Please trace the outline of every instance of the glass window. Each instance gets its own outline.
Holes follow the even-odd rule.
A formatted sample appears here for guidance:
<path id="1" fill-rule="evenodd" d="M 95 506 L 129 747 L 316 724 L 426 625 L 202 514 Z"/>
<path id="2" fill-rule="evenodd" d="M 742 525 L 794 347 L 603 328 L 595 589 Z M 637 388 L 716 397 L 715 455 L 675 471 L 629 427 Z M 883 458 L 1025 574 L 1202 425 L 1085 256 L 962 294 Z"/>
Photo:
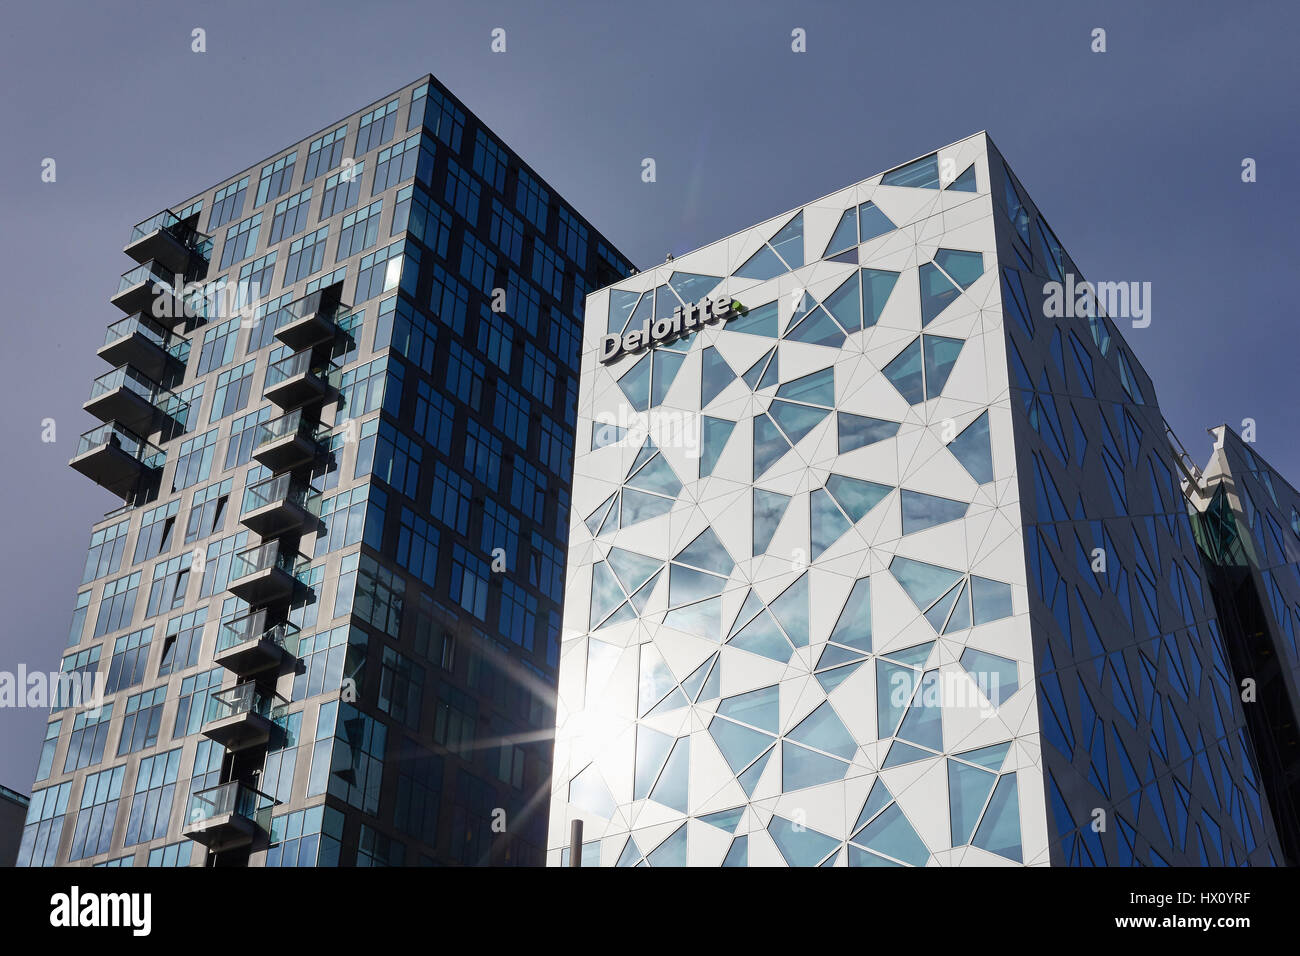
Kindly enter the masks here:
<path id="1" fill-rule="evenodd" d="M 242 311 L 255 310 L 264 300 L 272 288 L 274 268 L 277 258 L 277 252 L 273 251 L 241 266 L 238 278 L 235 307 Z"/>
<path id="2" fill-rule="evenodd" d="M 467 231 L 463 238 L 460 266 L 460 274 L 468 283 L 488 297 L 492 296 L 497 265 L 497 256 L 490 248 Z"/>
<path id="3" fill-rule="evenodd" d="M 419 472 L 422 453 L 421 448 L 405 434 L 378 419 L 373 419 L 361 425 L 354 479 L 368 473 L 379 478 L 396 490 L 414 500 L 418 497 Z"/>
<path id="4" fill-rule="evenodd" d="M 563 300 L 564 263 L 559 254 L 539 239 L 534 239 L 533 247 L 532 280 L 544 291 L 549 293 L 557 300 Z"/>
<path id="5" fill-rule="evenodd" d="M 485 484 L 495 492 L 498 488 L 503 448 L 502 441 L 477 421 L 470 419 L 467 423 L 463 464 L 466 470 Z"/>
<path id="6" fill-rule="evenodd" d="M 409 231 L 410 235 L 432 250 L 441 258 L 447 258 L 452 222 L 452 216 L 445 208 L 430 199 L 422 189 L 409 185 L 398 190 L 390 235 L 395 236 L 404 231 Z"/>
<path id="7" fill-rule="evenodd" d="M 586 269 L 587 255 L 588 230 L 569 210 L 562 206 L 558 210 L 558 242 L 565 255 L 582 269 Z"/>
<path id="8" fill-rule="evenodd" d="M 513 508 L 539 524 L 544 520 L 546 495 L 549 482 L 545 472 L 522 456 L 516 455 L 513 460 L 513 474 L 510 503 Z"/>
<path id="9" fill-rule="evenodd" d="M 436 318 L 459 334 L 464 334 L 468 302 L 468 292 L 465 286 L 456 279 L 435 261 L 432 265 L 432 276 L 430 302 L 430 309 Z"/>
<path id="10" fill-rule="evenodd" d="M 198 732 L 203 721 L 207 701 L 212 691 L 220 687 L 226 670 L 221 667 L 215 667 L 207 671 L 184 678 L 181 683 L 172 735 L 173 739 L 178 739 Z M 213 741 L 200 741 L 195 761 L 193 792 L 203 788 L 200 783 L 214 785 L 219 782 L 214 772 L 212 781 L 201 781 L 199 771 L 200 755 L 205 755 L 209 744 L 215 751 L 215 770 L 219 771 L 223 749 Z"/>
<path id="11" fill-rule="evenodd" d="M 347 128 L 346 124 L 312 141 L 309 146 L 308 155 L 304 164 L 304 182 L 310 181 L 318 176 L 335 168 L 342 160 Z"/>
<path id="12" fill-rule="evenodd" d="M 192 667 L 198 663 L 207 611 L 205 607 L 168 619 L 164 633 L 164 641 L 158 673 L 161 676 Z"/>
<path id="13" fill-rule="evenodd" d="M 39 758 L 35 781 L 39 782 L 47 779 L 51 771 L 63 720 L 57 719 L 48 723 Z"/>
<path id="14" fill-rule="evenodd" d="M 363 484 L 347 491 L 322 499 L 320 517 L 326 529 L 318 535 L 314 555 L 317 559 L 330 551 L 360 542 L 365 531 L 367 506 L 370 484 Z"/>
<path id="15" fill-rule="evenodd" d="M 501 201 L 492 197 L 489 233 L 490 241 L 516 265 L 520 265 L 523 251 L 524 234 L 522 221 L 507 209 Z"/>
<path id="16" fill-rule="evenodd" d="M 257 214 L 229 228 L 226 233 L 220 264 L 220 269 L 225 269 L 237 262 L 249 257 L 256 250 L 262 217 L 262 213 Z"/>
<path id="17" fill-rule="evenodd" d="M 887 173 L 881 179 L 881 185 L 939 189 L 940 184 L 937 158 L 937 154 L 931 154 Z"/>
<path id="18" fill-rule="evenodd" d="M 51 709 L 56 710 L 87 702 L 93 697 L 93 684 L 98 671 L 102 646 L 98 645 L 64 657 L 61 662 L 59 684 L 52 696 Z"/>
<path id="19" fill-rule="evenodd" d="M 423 138 L 420 134 L 416 134 L 393 146 L 380 151 L 376 159 L 375 175 L 371 191 L 372 197 L 415 176 L 417 171 L 417 164 L 422 153 L 421 146 Z M 424 151 L 426 172 L 422 178 L 427 179 L 431 173 L 432 153 L 426 147 Z"/>
<path id="20" fill-rule="evenodd" d="M 127 697 L 124 709 L 124 717 L 117 755 L 122 756 L 152 746 L 157 743 L 163 708 L 166 698 L 167 685 L 161 685 L 155 689 Z"/>
<path id="21" fill-rule="evenodd" d="M 440 461 L 435 461 L 430 510 L 431 514 L 446 526 L 465 536 L 469 534 L 469 522 L 470 504 L 473 495 L 471 482 L 457 470 Z"/>
<path id="22" fill-rule="evenodd" d="M 484 305 L 480 312 L 477 341 L 478 350 L 503 371 L 507 376 L 510 370 L 513 340 L 513 332 L 505 318 L 489 309 Z"/>
<path id="23" fill-rule="evenodd" d="M 172 491 L 178 491 L 191 486 L 209 477 L 213 457 L 219 429 L 212 429 L 202 434 L 183 441 L 178 451 L 173 479 Z"/>
<path id="24" fill-rule="evenodd" d="M 177 748 L 167 752 L 142 758 L 139 763 L 123 846 L 129 846 L 166 837 L 171 818 L 171 813 L 182 750 Z"/>
<path id="25" fill-rule="evenodd" d="M 380 710 L 413 731 L 419 732 L 424 682 L 424 668 L 391 648 L 385 646 L 383 653 L 377 702 Z"/>
<path id="26" fill-rule="evenodd" d="M 222 529 L 231 488 L 232 478 L 201 488 L 194 493 L 188 518 L 184 542 L 188 544 L 206 537 Z"/>
<path id="27" fill-rule="evenodd" d="M 336 257 L 336 261 L 340 261 L 365 250 L 374 245 L 378 237 L 382 200 L 377 200 L 369 205 L 345 216 L 340 231 Z"/>
<path id="28" fill-rule="evenodd" d="M 530 403 L 503 378 L 499 378 L 496 384 L 496 398 L 494 404 L 493 426 L 522 449 L 527 449 L 530 429 Z"/>
<path id="29" fill-rule="evenodd" d="M 504 558 L 504 566 L 507 570 L 516 568 L 516 559 L 520 529 L 520 520 L 505 507 L 493 499 L 484 499 L 480 544 L 482 553 L 492 555 L 495 564 L 499 558 Z"/>
<path id="30" fill-rule="evenodd" d="M 25 821 L 16 866 L 55 866 L 71 788 L 71 781 L 61 784 L 33 792 Z"/>
<path id="31" fill-rule="evenodd" d="M 68 641 L 66 646 L 70 647 L 80 643 L 84 630 L 92 591 L 88 589 L 77 594 L 69 632 Z"/>
<path id="32" fill-rule="evenodd" d="M 416 430 L 424 437 L 426 441 L 444 454 L 450 455 L 452 448 L 452 436 L 455 419 L 455 405 L 434 389 L 429 383 L 422 379 L 417 379 L 417 388 L 413 424 Z"/>
<path id="33" fill-rule="evenodd" d="M 268 242 L 272 244 L 293 236 L 305 229 L 308 224 L 308 212 L 313 190 L 309 187 L 279 202 L 274 207 Z"/>
<path id="34" fill-rule="evenodd" d="M 544 235 L 546 234 L 550 198 L 549 191 L 537 180 L 526 171 L 521 169 L 519 173 L 516 193 L 515 208 Z"/>
<path id="35" fill-rule="evenodd" d="M 207 597 L 226 589 L 228 583 L 233 555 L 247 546 L 247 531 L 241 531 L 235 534 L 208 544 L 203 567 L 203 574 L 200 586 L 200 597 Z"/>
<path id="36" fill-rule="evenodd" d="M 452 599 L 468 612 L 481 619 L 486 619 L 488 579 L 488 567 L 486 562 L 457 543 L 453 549 L 449 592 Z"/>
<path id="37" fill-rule="evenodd" d="M 119 570 L 130 522 L 125 520 L 92 533 L 82 578 L 83 584 L 102 576 L 113 573 Z"/>
<path id="38" fill-rule="evenodd" d="M 255 206 L 259 206 L 284 194 L 292 184 L 298 152 L 294 151 L 262 167 Z"/>
<path id="39" fill-rule="evenodd" d="M 194 844 L 189 840 L 185 840 L 153 849 L 149 852 L 147 867 L 184 867 L 189 865 L 191 855 Z"/>
<path id="40" fill-rule="evenodd" d="M 232 422 L 223 470 L 227 470 L 246 464 L 250 461 L 258 427 L 272 417 L 273 407 L 268 405 L 255 412 L 236 419 Z M 196 492 L 196 506 L 198 496 Z M 220 526 L 216 525 L 213 530 Z"/>
<path id="41" fill-rule="evenodd" d="M 282 286 L 286 286 L 303 279 L 323 268 L 326 243 L 328 236 L 328 226 L 323 226 L 314 232 L 294 240 L 290 244 Z"/>
<path id="42" fill-rule="evenodd" d="M 395 99 L 382 106 L 362 115 L 359 125 L 355 154 L 360 155 L 386 143 L 391 139 L 395 131 L 396 113 L 399 101 Z"/>
<path id="43" fill-rule="evenodd" d="M 91 710 L 83 711 L 75 715 L 64 764 L 63 771 L 67 773 L 96 764 L 102 759 L 112 716 L 113 704 L 108 702 L 98 712 Z"/>
<path id="44" fill-rule="evenodd" d="M 145 512 L 138 535 L 132 563 L 138 563 L 166 552 L 171 548 L 174 526 L 180 503 L 179 498 Z"/>
<path id="45" fill-rule="evenodd" d="M 110 693 L 139 684 L 143 681 L 154 628 L 150 626 L 115 639 L 105 692 Z"/>
<path id="46" fill-rule="evenodd" d="M 249 178 L 246 176 L 216 191 L 208 222 L 208 230 L 211 231 L 233 220 L 242 212 Z"/>
<path id="47" fill-rule="evenodd" d="M 365 162 L 346 165 L 341 171 L 327 177 L 322 192 L 322 200 L 318 223 L 327 219 L 354 206 L 359 200 L 361 179 L 365 168 Z"/>
<path id="48" fill-rule="evenodd" d="M 398 241 L 383 249 L 365 256 L 360 260 L 354 302 L 359 303 L 401 286 L 409 292 L 414 286 L 418 269 L 419 259 L 418 248 L 403 241 Z M 409 255 L 412 268 L 406 268 L 405 261 Z"/>
<path id="49" fill-rule="evenodd" d="M 205 331 L 195 374 L 200 376 L 230 363 L 235 357 L 236 340 L 239 328 L 238 319 L 232 319 Z"/>
<path id="50" fill-rule="evenodd" d="M 74 861 L 108 851 L 117 814 L 125 766 L 120 766 L 85 777 L 82 794 L 68 860 Z"/>
<path id="51" fill-rule="evenodd" d="M 488 134 L 481 127 L 475 131 L 475 143 L 473 161 L 474 172 L 484 181 L 500 192 L 504 194 L 508 161 L 506 151 Z"/>
<path id="52" fill-rule="evenodd" d="M 94 632 L 94 637 L 100 637 L 107 633 L 126 627 L 133 617 L 141 574 L 138 571 L 106 583 L 102 595 Z"/>
<path id="53" fill-rule="evenodd" d="M 209 415 L 209 425 L 247 406 L 251 391 L 253 376 L 257 364 L 255 360 L 251 360 L 241 365 L 221 372 L 218 376 Z"/>
<path id="54" fill-rule="evenodd" d="M 413 91 L 407 129 L 412 129 L 421 122 L 439 139 L 450 147 L 453 153 L 460 153 L 462 136 L 466 118 L 464 112 L 454 105 L 437 87 L 426 82 Z"/>

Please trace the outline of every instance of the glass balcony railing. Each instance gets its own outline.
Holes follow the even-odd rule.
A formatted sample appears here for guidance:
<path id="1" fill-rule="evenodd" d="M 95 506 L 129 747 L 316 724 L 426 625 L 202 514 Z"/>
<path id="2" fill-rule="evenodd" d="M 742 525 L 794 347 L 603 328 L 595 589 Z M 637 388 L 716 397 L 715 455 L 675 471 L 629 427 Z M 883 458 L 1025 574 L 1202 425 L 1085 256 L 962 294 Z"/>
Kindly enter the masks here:
<path id="1" fill-rule="evenodd" d="M 218 653 L 265 640 L 282 648 L 290 654 L 296 656 L 300 637 L 300 629 L 292 623 L 284 622 L 266 626 L 266 611 L 259 611 L 233 620 L 222 623 L 218 631 L 216 649 Z"/>
<path id="2" fill-rule="evenodd" d="M 318 499 L 319 491 L 302 480 L 294 478 L 289 472 L 281 475 L 262 480 L 248 487 L 245 492 L 241 514 L 249 513 L 273 504 L 284 504 L 295 505 L 310 513 L 314 513 L 313 509 Z"/>
<path id="3" fill-rule="evenodd" d="M 148 402 L 174 415 L 178 411 L 183 413 L 187 404 L 179 399 L 171 390 L 164 388 L 132 367 L 124 365 L 93 380 L 89 401 L 121 387 L 132 392 Z"/>
<path id="4" fill-rule="evenodd" d="M 271 420 L 260 425 L 256 433 L 254 449 L 293 435 L 297 435 L 314 442 L 323 443 L 329 432 L 328 428 L 304 418 L 300 409 Z"/>
<path id="5" fill-rule="evenodd" d="M 117 447 L 149 468 L 161 468 L 165 458 L 164 452 L 144 439 L 114 422 L 109 422 L 80 435 L 76 453 L 78 457 L 96 448 L 107 445 Z"/>
<path id="6" fill-rule="evenodd" d="M 264 389 L 269 389 L 278 383 L 309 371 L 323 381 L 327 381 L 330 373 L 334 366 L 328 363 L 319 363 L 313 368 L 312 363 L 312 352 L 307 350 L 289 356 L 268 366 L 264 381 Z"/>
<path id="7" fill-rule="evenodd" d="M 281 722 L 287 710 L 288 702 L 278 695 L 262 691 L 254 681 L 247 681 L 232 688 L 212 692 L 209 697 L 204 717 L 204 724 L 239 716 L 252 714 L 263 717 L 273 722 Z"/>
<path id="8" fill-rule="evenodd" d="M 188 237 L 194 234 L 193 231 L 181 225 L 181 220 L 168 209 L 163 211 L 139 223 L 132 230 L 127 244 L 133 243 L 159 230 L 166 231 L 184 243 Z"/>
<path id="9" fill-rule="evenodd" d="M 271 797 L 237 781 L 232 781 L 218 786 L 198 791 L 191 797 L 187 814 L 189 827 L 230 814 L 246 817 L 265 830 L 269 830 L 271 813 L 276 801 Z"/>
<path id="10" fill-rule="evenodd" d="M 337 291 L 331 293 L 326 290 L 317 290 L 280 308 L 273 316 L 273 327 L 277 329 L 307 316 L 319 313 L 325 313 L 331 316 L 339 307 Z"/>
<path id="11" fill-rule="evenodd" d="M 154 236 L 160 233 L 166 234 L 191 256 L 196 255 L 206 262 L 210 259 L 212 241 L 210 237 L 198 232 L 193 226 L 191 221 L 183 221 L 170 210 L 164 210 L 140 223 L 132 229 L 127 245 L 128 251 L 140 258 L 142 254 L 146 256 L 159 255 L 166 257 L 178 268 L 184 268 L 183 260 L 172 261 L 175 257 L 174 249 L 160 248 Z"/>
<path id="12" fill-rule="evenodd" d="M 117 290 L 119 294 L 141 283 L 156 284 L 163 286 L 166 290 L 174 290 L 176 279 L 175 275 L 167 272 L 154 262 L 148 262 L 130 270 L 122 275 Z"/>
<path id="13" fill-rule="evenodd" d="M 279 540 L 268 542 L 234 554 L 231 566 L 230 577 L 232 581 L 257 573 L 269 570 L 278 569 L 297 579 L 309 564 L 308 559 L 298 553 L 282 550 Z"/>
<path id="14" fill-rule="evenodd" d="M 182 363 L 188 360 L 190 344 L 188 339 L 174 334 L 142 313 L 136 313 L 110 324 L 107 328 L 103 345 L 107 345 L 133 335 L 139 335 L 152 343 Z"/>

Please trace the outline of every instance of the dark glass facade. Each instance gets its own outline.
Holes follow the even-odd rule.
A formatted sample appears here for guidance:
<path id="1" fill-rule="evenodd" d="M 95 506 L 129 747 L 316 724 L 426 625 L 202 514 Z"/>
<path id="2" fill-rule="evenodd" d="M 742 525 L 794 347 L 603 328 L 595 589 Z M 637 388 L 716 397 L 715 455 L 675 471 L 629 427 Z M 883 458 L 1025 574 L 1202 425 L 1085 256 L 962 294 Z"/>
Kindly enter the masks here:
<path id="1" fill-rule="evenodd" d="M 97 680 L 103 706 L 70 696 L 53 709 L 19 853 L 21 865 L 359 865 L 540 864 L 543 857 L 583 304 L 587 291 L 633 271 L 620 254 L 433 78 L 427 76 L 133 229 L 126 251 L 140 263 L 123 277 L 112 303 L 126 314 L 107 331 L 100 354 L 115 370 L 95 381 L 86 409 L 104 422 L 82 437 L 72 464 L 125 502 L 93 529 L 61 671 Z"/>

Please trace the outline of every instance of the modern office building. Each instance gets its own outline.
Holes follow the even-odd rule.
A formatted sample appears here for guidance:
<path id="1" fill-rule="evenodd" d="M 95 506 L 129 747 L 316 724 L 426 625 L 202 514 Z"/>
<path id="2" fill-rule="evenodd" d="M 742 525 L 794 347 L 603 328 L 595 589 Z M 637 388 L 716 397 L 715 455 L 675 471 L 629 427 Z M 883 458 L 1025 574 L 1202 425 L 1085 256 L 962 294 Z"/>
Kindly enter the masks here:
<path id="1" fill-rule="evenodd" d="M 82 434 L 71 466 L 111 492 L 120 505 L 94 526 L 61 669 L 69 681 L 50 716 L 19 857 L 22 865 L 240 865 L 539 864 L 543 859 L 553 716 L 583 302 L 588 291 L 630 274 L 630 264 L 532 170 L 430 75 L 143 221 L 131 231 L 124 252 L 138 263 L 122 276 L 98 353 L 111 370 L 93 381 L 85 410 L 103 423 Z M 72 678 L 97 677 L 102 701 L 73 693 Z"/>
<path id="2" fill-rule="evenodd" d="M 1194 507 L 1194 524 L 1232 670 L 1251 701 L 1244 709 L 1249 731 L 1255 743 L 1262 783 L 1287 860 L 1292 865 L 1300 865 L 1300 736 L 1297 732 L 1300 668 L 1297 632 L 1300 628 L 1300 494 L 1227 425 L 1212 429 L 1214 453 L 1204 470 L 1188 467 L 1185 485 Z"/>
<path id="3" fill-rule="evenodd" d="M 1076 295 L 1083 276 L 987 136 L 981 133 L 597 291 L 587 300 L 547 862 L 569 864 L 571 823 L 583 821 L 582 866 L 1271 865 L 1287 858 L 1272 804 L 1289 754 L 1270 770 L 1252 738 L 1270 730 L 1247 714 L 1207 582 L 1176 456 L 1151 383 L 1111 317 Z M 1288 637 L 1300 590 L 1295 541 L 1276 542 L 1300 506 L 1291 492 L 1262 520 L 1231 506 L 1261 555 L 1250 571 L 1283 614 Z M 1285 665 L 1261 677 L 1261 698 L 1294 694 L 1295 640 Z"/>
<path id="4" fill-rule="evenodd" d="M 13 866 L 16 862 L 29 802 L 28 798 L 4 786 L 0 786 L 0 866 Z"/>

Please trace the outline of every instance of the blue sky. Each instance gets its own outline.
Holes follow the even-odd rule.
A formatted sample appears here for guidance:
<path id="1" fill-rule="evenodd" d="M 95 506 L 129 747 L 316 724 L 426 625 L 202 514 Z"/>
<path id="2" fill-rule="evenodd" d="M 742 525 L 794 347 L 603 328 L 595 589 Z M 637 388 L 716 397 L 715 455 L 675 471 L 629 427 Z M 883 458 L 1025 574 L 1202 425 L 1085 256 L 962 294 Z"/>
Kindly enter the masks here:
<path id="1" fill-rule="evenodd" d="M 1162 410 L 1197 460 L 1209 456 L 1206 426 L 1255 419 L 1260 452 L 1300 485 L 1300 447 L 1293 441 L 1297 386 L 1292 312 L 1284 300 L 1296 262 L 1297 72 L 1293 48 L 1300 10 L 1292 4 L 1175 2 L 1063 4 L 1020 2 L 893 4 L 842 2 L 383 2 L 143 2 L 124 9 L 53 1 L 7 9 L 0 56 L 6 94 L 0 102 L 0 257 L 9 291 L 0 361 L 5 401 L 0 430 L 7 466 L 0 471 L 8 537 L 0 557 L 4 619 L 0 671 L 58 667 L 91 524 L 115 505 L 108 495 L 66 467 L 78 434 L 94 424 L 81 410 L 92 378 L 107 369 L 93 354 L 114 314 L 106 300 L 130 262 L 119 252 L 133 223 L 238 171 L 428 71 L 435 74 L 636 264 L 649 266 L 985 128 L 1089 278 L 1152 283 L 1152 325 L 1123 332 L 1156 384 Z M 29 710 L 0 710 L 0 783 L 28 791 L 46 714 Z M 1258 183 L 1240 182 L 1242 158 L 1258 161 Z M 1090 52 L 1091 30 L 1106 29 L 1108 53 Z M 506 30 L 506 53 L 490 52 L 491 30 Z M 41 161 L 57 161 L 57 182 L 41 183 Z M 40 442 L 44 418 L 56 419 L 57 442 Z M 189 49 L 195 27 L 206 30 L 207 53 Z M 791 52 L 793 29 L 806 30 L 807 53 Z M 657 182 L 640 181 L 645 157 L 656 160 Z"/>

